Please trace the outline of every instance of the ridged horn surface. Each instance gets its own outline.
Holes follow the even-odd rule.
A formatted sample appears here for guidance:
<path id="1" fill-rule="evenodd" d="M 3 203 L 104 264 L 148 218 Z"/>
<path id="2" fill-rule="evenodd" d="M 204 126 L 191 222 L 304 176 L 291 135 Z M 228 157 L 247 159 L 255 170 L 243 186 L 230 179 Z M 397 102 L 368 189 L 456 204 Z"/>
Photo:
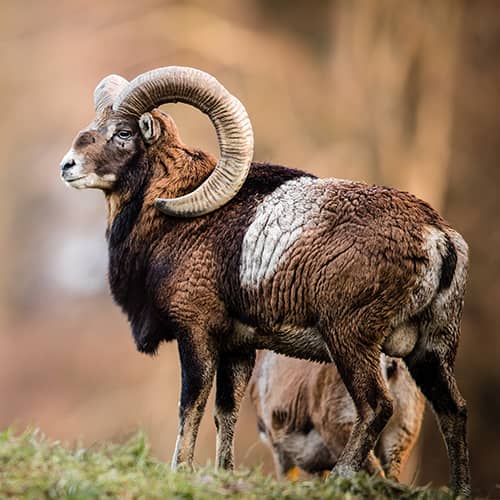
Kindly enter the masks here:
<path id="1" fill-rule="evenodd" d="M 220 151 L 220 158 L 212 174 L 195 190 L 181 197 L 170 199 L 161 198 L 156 200 L 156 207 L 167 215 L 193 217 L 209 213 L 221 207 L 236 195 L 246 178 L 253 155 L 253 133 L 249 117 L 241 102 L 227 91 L 214 77 L 202 71 L 193 68 L 172 66 L 153 70 L 138 76 L 124 89 L 113 104 L 115 113 L 138 118 L 145 112 L 150 111 L 164 103 L 179 102 L 190 104 L 209 116 L 216 130 Z"/>
<path id="2" fill-rule="evenodd" d="M 101 80 L 94 90 L 94 108 L 97 115 L 100 115 L 107 108 L 112 106 L 118 96 L 129 83 L 126 79 L 118 75 L 113 74 L 107 76 Z"/>

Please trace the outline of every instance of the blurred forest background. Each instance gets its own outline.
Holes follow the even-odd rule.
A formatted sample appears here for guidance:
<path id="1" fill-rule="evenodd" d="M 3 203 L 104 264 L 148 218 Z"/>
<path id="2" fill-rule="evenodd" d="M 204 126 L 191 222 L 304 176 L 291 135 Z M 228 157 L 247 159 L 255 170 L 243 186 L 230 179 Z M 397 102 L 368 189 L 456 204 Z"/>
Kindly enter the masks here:
<path id="1" fill-rule="evenodd" d="M 19 430 L 29 424 L 38 426 L 51 437 L 91 444 L 107 438 L 120 439 L 141 427 L 149 433 L 156 455 L 170 461 L 176 435 L 179 371 L 175 344 L 165 345 L 156 359 L 137 354 L 125 319 L 111 300 L 106 281 L 105 209 L 101 192 L 76 192 L 65 187 L 59 178 L 59 163 L 76 133 L 93 118 L 92 93 L 97 81 L 111 72 L 130 78 L 151 68 L 168 65 L 193 65 L 213 74 L 246 105 L 255 129 L 256 158 L 301 168 L 322 176 L 353 178 L 409 190 L 436 206 L 470 243 L 472 263 L 457 370 L 459 384 L 470 405 L 469 433 L 474 491 L 497 496 L 500 477 L 500 334 L 499 329 L 500 249 L 500 2 L 483 0 L 371 0 L 182 0 L 18 1 L 0 0 L 0 395 L 0 429 L 14 423 Z M 429 413 L 406 480 L 441 485 L 447 482 L 447 461 L 434 420 Z M 246 400 L 237 432 L 237 464 L 272 466 L 267 451 L 258 441 L 253 410 Z M 215 135 L 207 118 L 183 105 L 165 107 L 177 121 L 185 141 L 217 153 Z M 206 414 L 197 449 L 198 463 L 214 458 L 213 418 Z"/>

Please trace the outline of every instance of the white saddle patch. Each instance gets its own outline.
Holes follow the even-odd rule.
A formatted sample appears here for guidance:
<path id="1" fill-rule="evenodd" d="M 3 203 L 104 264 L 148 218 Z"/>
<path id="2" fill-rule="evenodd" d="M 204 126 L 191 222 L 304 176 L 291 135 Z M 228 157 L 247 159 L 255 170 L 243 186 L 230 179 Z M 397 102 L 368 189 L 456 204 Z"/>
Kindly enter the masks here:
<path id="1" fill-rule="evenodd" d="M 322 204 L 325 198 L 325 186 L 338 181 L 334 179 L 319 179 L 307 177 L 302 177 L 285 182 L 270 194 L 266 196 L 258 207 L 253 221 L 249 227 L 243 240 L 240 267 L 240 279 L 243 286 L 257 287 L 261 281 L 271 278 L 275 273 L 286 252 L 299 238 L 304 231 L 318 220 Z"/>

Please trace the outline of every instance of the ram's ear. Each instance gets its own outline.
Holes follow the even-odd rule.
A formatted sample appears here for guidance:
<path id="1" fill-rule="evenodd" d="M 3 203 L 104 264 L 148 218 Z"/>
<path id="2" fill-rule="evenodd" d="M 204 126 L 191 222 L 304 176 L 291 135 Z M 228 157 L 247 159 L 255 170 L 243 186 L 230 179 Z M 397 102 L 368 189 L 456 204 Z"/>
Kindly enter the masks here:
<path id="1" fill-rule="evenodd" d="M 142 134 L 146 143 L 151 144 L 155 143 L 159 139 L 161 132 L 161 127 L 159 122 L 151 113 L 147 112 L 142 114 L 139 120 L 139 126 Z"/>

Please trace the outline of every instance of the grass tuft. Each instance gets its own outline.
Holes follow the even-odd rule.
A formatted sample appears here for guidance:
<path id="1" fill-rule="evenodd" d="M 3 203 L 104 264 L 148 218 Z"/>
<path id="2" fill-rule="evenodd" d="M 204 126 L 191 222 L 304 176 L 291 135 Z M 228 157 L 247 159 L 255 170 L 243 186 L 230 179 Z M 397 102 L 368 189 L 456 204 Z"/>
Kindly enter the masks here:
<path id="1" fill-rule="evenodd" d="M 50 442 L 38 430 L 29 430 L 17 436 L 10 428 L 0 433 L 0 498 L 55 499 L 87 500 L 96 499 L 176 499 L 180 500 L 229 498 L 262 500 L 267 499 L 309 500 L 322 499 L 380 499 L 389 498 L 412 499 L 450 499 L 454 497 L 446 490 L 433 490 L 428 487 L 412 488 L 393 482 L 360 474 L 350 479 L 334 478 L 327 481 L 313 480 L 294 482 L 278 481 L 262 473 L 257 469 L 239 469 L 233 473 L 217 472 L 210 467 L 202 467 L 193 472 L 185 471 L 171 472 L 168 465 L 152 457 L 149 443 L 144 433 L 139 432 L 124 444 L 104 444 L 97 448 L 87 449 L 77 445 L 70 449 L 57 442 Z"/>

